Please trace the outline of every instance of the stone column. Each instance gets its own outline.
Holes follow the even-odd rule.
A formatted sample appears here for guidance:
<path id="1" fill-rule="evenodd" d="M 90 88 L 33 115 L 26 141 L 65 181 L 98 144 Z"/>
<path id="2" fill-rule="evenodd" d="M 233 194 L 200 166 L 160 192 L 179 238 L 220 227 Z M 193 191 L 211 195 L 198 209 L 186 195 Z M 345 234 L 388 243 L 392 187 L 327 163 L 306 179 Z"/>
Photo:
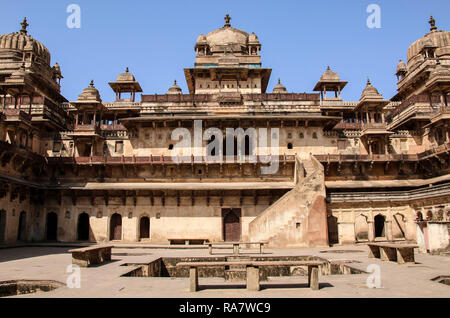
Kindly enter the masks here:
<path id="1" fill-rule="evenodd" d="M 190 275 L 190 292 L 194 292 L 198 291 L 198 271 L 196 267 L 190 267 L 189 271 Z"/>
<path id="2" fill-rule="evenodd" d="M 247 269 L 247 278 L 246 287 L 248 291 L 259 291 L 260 289 L 259 276 L 259 271 L 260 273 L 259 267 L 248 266 Z"/>
<path id="3" fill-rule="evenodd" d="M 392 241 L 393 240 L 392 229 L 392 221 L 390 220 L 386 220 L 385 223 L 385 231 L 386 237 L 388 241 Z"/>
<path id="4" fill-rule="evenodd" d="M 373 242 L 375 238 L 374 227 L 374 222 L 370 220 L 368 222 L 367 220 L 368 226 L 368 238 L 370 242 Z"/>

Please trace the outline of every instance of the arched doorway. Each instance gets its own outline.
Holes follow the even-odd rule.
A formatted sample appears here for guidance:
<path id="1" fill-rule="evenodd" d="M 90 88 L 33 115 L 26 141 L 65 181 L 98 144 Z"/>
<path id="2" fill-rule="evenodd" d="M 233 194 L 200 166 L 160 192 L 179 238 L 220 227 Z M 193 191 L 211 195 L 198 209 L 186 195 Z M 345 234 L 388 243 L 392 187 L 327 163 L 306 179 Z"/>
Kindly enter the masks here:
<path id="1" fill-rule="evenodd" d="M 53 212 L 51 212 L 47 214 L 46 225 L 46 239 L 49 241 L 56 241 L 57 239 L 57 214 Z"/>
<path id="2" fill-rule="evenodd" d="M 20 241 L 24 241 L 26 238 L 26 212 L 24 211 L 23 210 L 20 214 L 19 218 L 18 233 L 17 240 Z"/>
<path id="3" fill-rule="evenodd" d="M 140 220 L 140 232 L 139 230 L 140 235 L 140 239 L 150 238 L 150 220 L 147 216 L 143 216 Z"/>
<path id="4" fill-rule="evenodd" d="M 77 232 L 77 239 L 80 241 L 88 241 L 89 239 L 90 225 L 89 215 L 84 212 L 79 215 L 78 219 Z"/>
<path id="5" fill-rule="evenodd" d="M 4 210 L 0 210 L 0 242 L 4 242 L 5 241 L 6 225 L 6 211 Z"/>
<path id="6" fill-rule="evenodd" d="M 223 233 L 224 241 L 231 241 L 233 242 L 240 241 L 241 235 L 241 226 L 240 222 L 241 210 L 239 209 L 223 209 L 222 213 L 223 215 Z"/>
<path id="7" fill-rule="evenodd" d="M 115 213 L 115 214 L 112 215 L 110 223 L 110 240 L 121 240 L 122 238 L 122 218 L 120 214 Z"/>
<path id="8" fill-rule="evenodd" d="M 379 214 L 380 215 L 375 216 L 374 220 L 375 232 L 375 237 L 385 237 L 385 218 L 383 215 Z"/>

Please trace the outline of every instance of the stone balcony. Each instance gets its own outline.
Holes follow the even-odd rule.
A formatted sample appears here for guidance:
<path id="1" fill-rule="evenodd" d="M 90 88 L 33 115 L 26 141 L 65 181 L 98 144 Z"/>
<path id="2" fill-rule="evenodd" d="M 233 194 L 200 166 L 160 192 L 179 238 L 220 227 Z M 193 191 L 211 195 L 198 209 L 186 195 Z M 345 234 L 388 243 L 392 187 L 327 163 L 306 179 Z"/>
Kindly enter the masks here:
<path id="1" fill-rule="evenodd" d="M 3 109 L 3 113 L 6 117 L 6 121 L 9 122 L 31 122 L 32 118 L 33 117 L 29 114 L 19 109 Z"/>
<path id="2" fill-rule="evenodd" d="M 433 114 L 432 115 L 430 119 L 432 125 L 437 123 L 440 122 L 446 121 L 450 121 L 450 107 L 441 107 L 438 111 Z"/>
<path id="3" fill-rule="evenodd" d="M 102 130 L 100 126 L 101 125 L 93 124 L 76 124 L 73 131 L 67 134 L 70 136 L 75 137 L 102 137 Z"/>
<path id="4" fill-rule="evenodd" d="M 411 122 L 416 121 L 429 121 L 431 115 L 433 111 L 432 104 L 437 104 L 441 102 L 439 96 L 431 96 L 431 106 L 430 103 L 430 96 L 423 94 L 413 96 L 404 101 L 397 107 L 393 110 L 391 114 L 387 117 L 388 125 L 388 129 L 399 129 L 403 126 Z"/>
<path id="5" fill-rule="evenodd" d="M 388 132 L 386 123 L 367 123 L 362 126 L 361 135 L 361 136 L 374 135 L 384 135 L 391 134 L 393 133 L 389 131 Z"/>

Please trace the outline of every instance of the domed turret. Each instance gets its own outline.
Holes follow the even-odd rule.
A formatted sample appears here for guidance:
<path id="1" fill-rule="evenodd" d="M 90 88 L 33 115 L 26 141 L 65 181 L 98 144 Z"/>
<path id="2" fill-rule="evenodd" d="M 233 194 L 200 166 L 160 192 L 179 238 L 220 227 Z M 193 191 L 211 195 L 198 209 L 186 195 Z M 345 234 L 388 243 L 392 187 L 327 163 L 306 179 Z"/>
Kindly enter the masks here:
<path id="1" fill-rule="evenodd" d="M 198 38 L 196 43 L 199 44 L 206 44 L 207 42 L 206 36 L 204 34 L 200 34 Z"/>
<path id="2" fill-rule="evenodd" d="M 280 79 L 278 79 L 278 83 L 274 88 L 272 93 L 288 93 L 286 88 L 285 86 L 281 84 Z"/>
<path id="3" fill-rule="evenodd" d="M 256 47 L 260 48 L 260 43 L 255 33 L 249 34 L 246 32 L 232 27 L 230 23 L 231 17 L 227 14 L 225 17 L 225 25 L 221 28 L 214 30 L 206 35 L 200 34 L 197 40 L 195 48 L 197 52 L 200 52 L 204 54 L 212 53 L 213 54 L 221 53 L 229 51 L 238 52 L 245 54 L 252 54 L 248 47 Z"/>
<path id="4" fill-rule="evenodd" d="M 331 71 L 330 66 L 328 66 L 327 69 L 322 75 L 320 79 L 322 81 L 339 81 L 339 76 L 337 72 Z"/>
<path id="5" fill-rule="evenodd" d="M 167 92 L 167 94 L 171 95 L 178 94 L 182 94 L 182 89 L 177 85 L 177 81 L 175 80 L 173 85 L 171 86 Z"/>
<path id="6" fill-rule="evenodd" d="M 361 98 L 368 96 L 372 97 L 380 95 L 377 89 L 371 84 L 370 79 L 367 79 L 367 83 L 365 88 L 364 89 L 362 93 Z"/>
<path id="7" fill-rule="evenodd" d="M 398 74 L 402 72 L 406 72 L 406 64 L 400 59 L 397 65 L 396 74 Z"/>
<path id="8" fill-rule="evenodd" d="M 248 42 L 254 44 L 259 44 L 259 40 L 255 33 L 253 31 L 252 34 L 249 35 Z"/>
<path id="9" fill-rule="evenodd" d="M 127 66 L 125 73 L 123 73 L 119 74 L 116 80 L 116 82 L 135 82 L 135 76 L 134 78 L 133 74 L 129 73 L 129 69 Z"/>
<path id="10" fill-rule="evenodd" d="M 319 91 L 321 95 L 321 100 L 332 99 L 341 99 L 341 92 L 348 82 L 340 80 L 338 73 L 335 72 L 330 69 L 330 66 L 328 66 L 325 72 L 321 75 L 320 79 L 316 84 L 313 90 L 315 91 Z M 327 91 L 334 92 L 335 97 L 327 97 Z"/>
<path id="11" fill-rule="evenodd" d="M 83 91 L 78 97 L 78 101 L 92 101 L 101 102 L 100 94 L 98 90 L 96 89 L 94 85 L 94 81 L 92 79 L 89 86 L 83 90 Z"/>
<path id="12" fill-rule="evenodd" d="M 134 102 L 135 98 L 136 92 L 142 92 L 142 89 L 140 85 L 136 80 L 133 74 L 129 72 L 129 68 L 127 67 L 124 73 L 119 74 L 115 82 L 110 82 L 108 83 L 113 90 L 116 94 L 116 102 L 120 101 L 124 101 L 127 99 L 122 99 L 124 93 L 127 94 L 129 93 L 129 97 L 128 101 Z"/>

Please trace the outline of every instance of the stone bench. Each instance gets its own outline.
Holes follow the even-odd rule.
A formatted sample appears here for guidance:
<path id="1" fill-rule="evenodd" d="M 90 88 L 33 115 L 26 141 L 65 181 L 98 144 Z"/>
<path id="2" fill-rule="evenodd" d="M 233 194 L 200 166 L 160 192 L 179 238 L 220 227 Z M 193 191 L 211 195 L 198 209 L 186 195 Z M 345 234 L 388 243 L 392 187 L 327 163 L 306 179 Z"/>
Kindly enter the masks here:
<path id="1" fill-rule="evenodd" d="M 313 290 L 319 290 L 319 266 L 326 263 L 323 261 L 235 261 L 233 262 L 183 262 L 177 263 L 176 267 L 183 267 L 181 266 L 189 267 L 190 291 L 194 292 L 198 291 L 198 267 L 223 266 L 246 266 L 247 277 L 246 278 L 246 289 L 249 291 L 260 291 L 260 267 L 269 266 L 308 266 L 308 286 Z"/>
<path id="2" fill-rule="evenodd" d="M 232 248 L 233 250 L 233 255 L 239 255 L 240 244 L 241 245 L 245 245 L 243 244 L 252 245 L 259 245 L 259 254 L 263 254 L 263 248 L 266 243 L 267 245 L 267 242 L 217 242 L 213 243 L 209 243 L 207 244 L 209 248 L 209 254 L 212 255 L 213 253 L 213 248 L 223 249 L 227 249 Z"/>
<path id="3" fill-rule="evenodd" d="M 401 244 L 379 243 L 368 243 L 369 251 L 368 258 L 379 258 L 384 261 L 392 261 L 396 262 L 400 264 L 411 263 L 415 263 L 414 252 L 414 248 L 418 247 L 417 245 L 409 244 Z"/>
<path id="4" fill-rule="evenodd" d="M 106 262 L 111 260 L 111 251 L 113 246 L 108 246 L 102 245 L 104 246 L 95 246 L 83 248 L 69 250 L 70 253 L 72 253 L 72 263 L 77 265 L 81 267 L 88 267 L 92 265 L 99 264 Z"/>
<path id="5" fill-rule="evenodd" d="M 202 245 L 209 241 L 209 239 L 199 238 L 194 239 L 180 238 L 169 238 L 168 240 L 171 246 L 172 245 L 190 245 L 191 243 L 195 243 L 199 245 Z"/>

